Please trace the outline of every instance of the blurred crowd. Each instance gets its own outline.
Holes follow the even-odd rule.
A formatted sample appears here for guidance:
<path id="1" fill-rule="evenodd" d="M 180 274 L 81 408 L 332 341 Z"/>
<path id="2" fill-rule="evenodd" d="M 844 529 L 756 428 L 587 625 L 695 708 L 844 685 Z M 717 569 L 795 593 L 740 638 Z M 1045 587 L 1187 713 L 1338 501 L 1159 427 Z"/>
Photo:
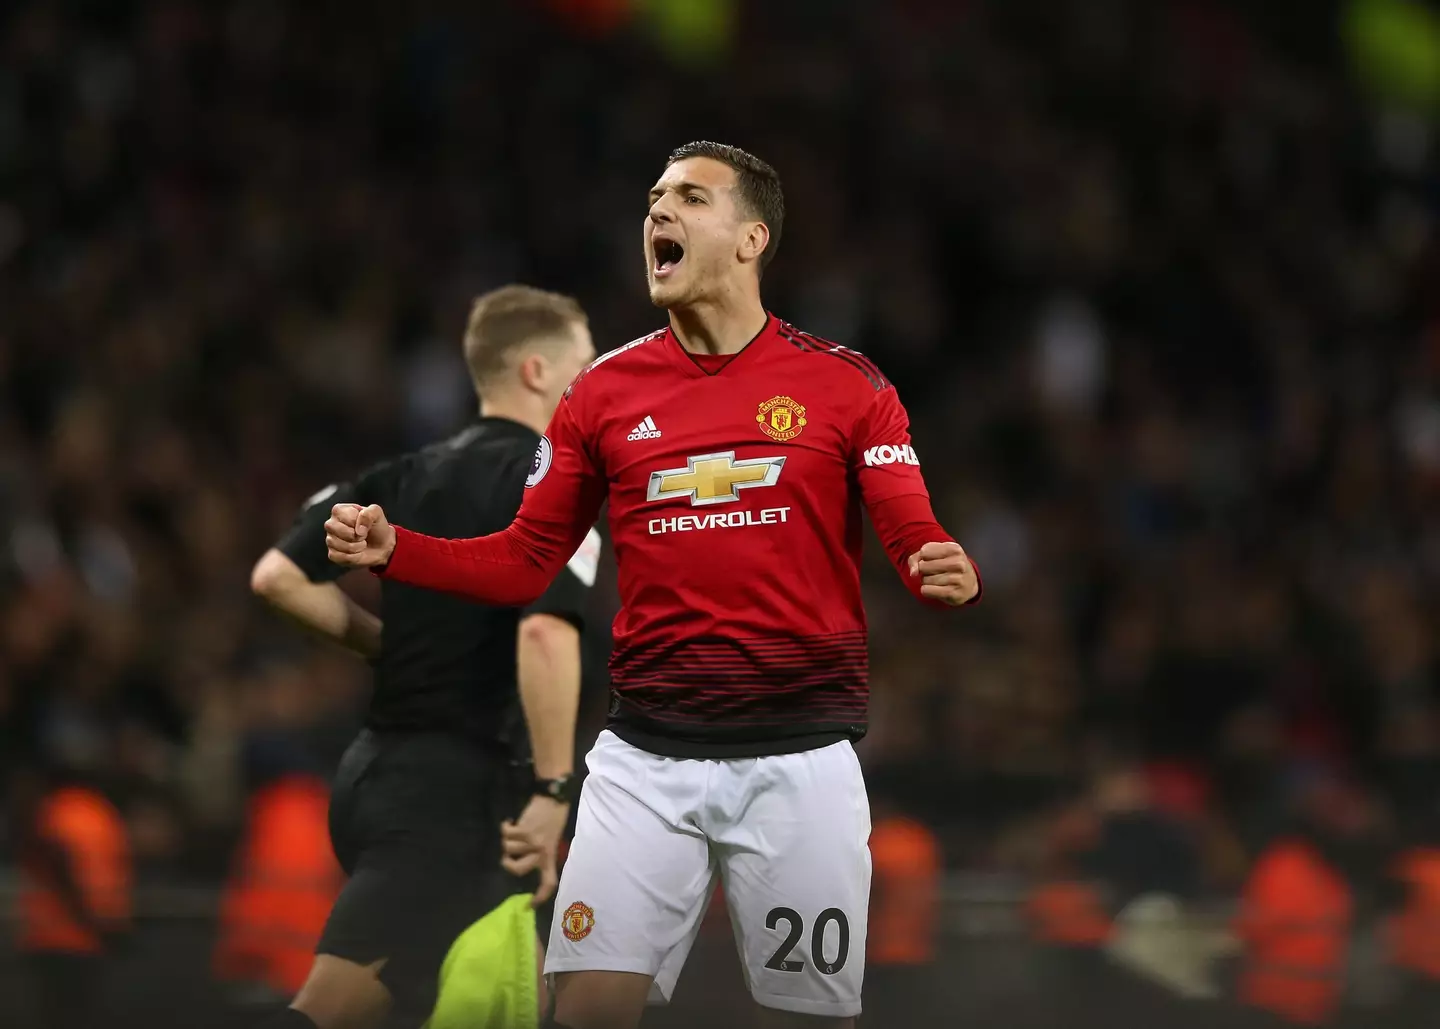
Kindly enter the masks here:
<path id="1" fill-rule="evenodd" d="M 1329 4 L 1104 1 L 814 0 L 734 5 L 699 68 L 636 28 L 580 17 L 584 4 L 432 2 L 366 11 L 268 1 L 21 2 L 0 12 L 0 739 L 7 784 L 47 764 L 89 769 L 122 798 L 141 871 L 219 876 L 252 782 L 277 766 L 328 769 L 355 725 L 368 674 L 347 656 L 307 643 L 252 600 L 248 571 L 307 495 L 381 457 L 456 429 L 474 410 L 457 343 L 471 296 L 517 279 L 577 295 L 603 351 L 657 327 L 641 278 L 642 195 L 673 146 L 699 136 L 737 143 L 766 157 L 784 176 L 789 210 L 783 249 L 766 280 L 767 303 L 790 322 L 868 353 L 900 387 L 938 512 L 985 571 L 986 604 L 945 618 L 917 610 L 872 546 L 873 730 L 861 749 L 879 793 L 935 827 L 950 865 L 1035 871 L 1089 845 L 1116 808 L 1154 810 L 1190 825 L 1188 890 L 1233 890 L 1260 847 L 1307 812 L 1323 811 L 1354 846 L 1357 875 L 1379 875 L 1388 848 L 1436 813 L 1440 768 L 1435 649 L 1440 526 L 1427 512 L 1440 495 L 1440 182 L 1427 115 L 1363 92 L 1347 62 L 1340 9 Z M 585 725 L 600 725 L 610 593 L 601 592 Z"/>

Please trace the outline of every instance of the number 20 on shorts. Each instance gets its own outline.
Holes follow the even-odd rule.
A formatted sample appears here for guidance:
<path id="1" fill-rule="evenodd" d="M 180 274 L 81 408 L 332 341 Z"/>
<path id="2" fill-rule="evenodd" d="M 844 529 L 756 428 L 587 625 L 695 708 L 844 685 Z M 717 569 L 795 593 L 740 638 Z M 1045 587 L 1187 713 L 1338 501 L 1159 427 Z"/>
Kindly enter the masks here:
<path id="1" fill-rule="evenodd" d="M 844 968 L 848 957 L 850 935 L 848 921 L 843 911 L 837 908 L 828 908 L 821 912 L 812 928 L 810 953 L 820 973 L 833 976 Z M 798 973 L 804 970 L 804 960 L 790 960 L 789 956 L 803 935 L 804 923 L 802 916 L 792 908 L 775 907 L 766 916 L 766 928 L 775 931 L 781 921 L 788 923 L 788 931 L 785 939 L 764 966 L 775 971 Z M 835 922 L 839 930 L 838 951 L 833 961 L 827 959 L 824 952 L 826 929 L 830 922 Z"/>

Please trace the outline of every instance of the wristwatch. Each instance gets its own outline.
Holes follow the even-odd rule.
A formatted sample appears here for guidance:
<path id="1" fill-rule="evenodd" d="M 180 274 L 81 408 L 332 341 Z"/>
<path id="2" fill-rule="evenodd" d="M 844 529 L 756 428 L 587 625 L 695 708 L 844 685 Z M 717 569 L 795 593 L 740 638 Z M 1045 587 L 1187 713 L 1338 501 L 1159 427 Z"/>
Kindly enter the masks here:
<path id="1" fill-rule="evenodd" d="M 550 779 L 536 778 L 534 782 L 533 793 L 537 795 L 544 796 L 561 803 L 570 804 L 574 802 L 577 784 L 575 778 L 571 773 L 557 778 Z"/>

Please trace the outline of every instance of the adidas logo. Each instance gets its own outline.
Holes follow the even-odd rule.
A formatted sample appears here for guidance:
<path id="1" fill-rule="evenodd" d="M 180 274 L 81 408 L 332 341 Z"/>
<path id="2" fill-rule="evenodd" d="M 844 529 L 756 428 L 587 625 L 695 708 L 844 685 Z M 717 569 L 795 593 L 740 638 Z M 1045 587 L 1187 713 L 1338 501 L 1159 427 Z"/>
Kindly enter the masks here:
<path id="1" fill-rule="evenodd" d="M 626 437 L 627 441 L 635 441 L 658 438 L 663 435 L 657 427 L 652 417 L 648 416 Z"/>

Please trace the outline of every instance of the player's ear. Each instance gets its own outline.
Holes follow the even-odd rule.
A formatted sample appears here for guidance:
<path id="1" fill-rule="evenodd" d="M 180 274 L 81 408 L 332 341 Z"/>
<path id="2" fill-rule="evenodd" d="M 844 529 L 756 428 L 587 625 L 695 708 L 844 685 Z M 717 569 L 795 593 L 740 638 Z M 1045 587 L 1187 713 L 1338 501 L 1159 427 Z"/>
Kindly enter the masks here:
<path id="1" fill-rule="evenodd" d="M 740 241 L 740 256 L 744 262 L 758 261 L 769 243 L 770 235 L 768 228 L 762 221 L 745 222 Z"/>

